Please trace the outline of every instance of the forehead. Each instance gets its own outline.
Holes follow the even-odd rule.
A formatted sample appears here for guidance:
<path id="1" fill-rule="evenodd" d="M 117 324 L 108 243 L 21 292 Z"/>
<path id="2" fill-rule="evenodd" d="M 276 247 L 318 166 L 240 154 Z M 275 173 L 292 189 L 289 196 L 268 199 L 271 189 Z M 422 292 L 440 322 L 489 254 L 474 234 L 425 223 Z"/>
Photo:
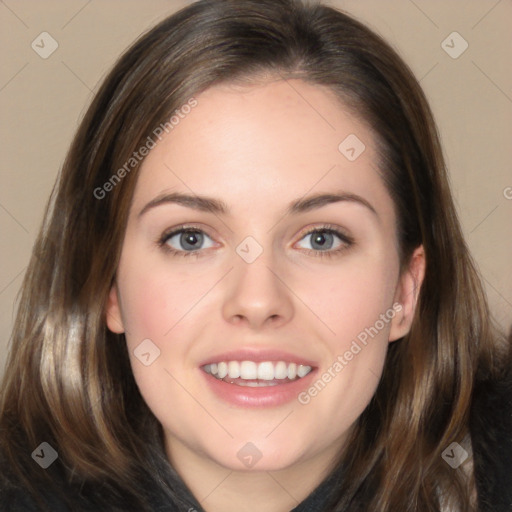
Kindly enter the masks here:
<path id="1" fill-rule="evenodd" d="M 155 139 L 156 145 L 143 162 L 134 198 L 134 210 L 163 192 L 177 191 L 220 198 L 229 206 L 243 211 L 253 210 L 261 215 L 262 206 L 279 208 L 309 193 L 342 191 L 363 196 L 392 215 L 390 199 L 380 177 L 374 139 L 370 129 L 348 111 L 329 89 L 296 79 L 252 85 L 223 84 L 211 88 L 196 96 L 197 103 L 161 141 Z"/>

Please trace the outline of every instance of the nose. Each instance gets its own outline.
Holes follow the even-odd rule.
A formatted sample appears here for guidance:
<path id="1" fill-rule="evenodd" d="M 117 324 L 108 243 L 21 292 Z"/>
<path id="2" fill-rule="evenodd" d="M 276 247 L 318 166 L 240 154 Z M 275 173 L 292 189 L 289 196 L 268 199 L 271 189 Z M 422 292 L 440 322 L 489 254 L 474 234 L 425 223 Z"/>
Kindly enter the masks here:
<path id="1" fill-rule="evenodd" d="M 241 259 L 235 263 L 235 267 L 228 277 L 227 289 L 222 312 L 224 319 L 231 324 L 245 324 L 255 331 L 269 326 L 276 328 L 285 325 L 293 318 L 294 310 L 292 299 L 292 293 L 286 282 L 286 278 L 279 274 L 274 265 L 270 256 L 265 252 L 255 261 L 249 264 Z"/>

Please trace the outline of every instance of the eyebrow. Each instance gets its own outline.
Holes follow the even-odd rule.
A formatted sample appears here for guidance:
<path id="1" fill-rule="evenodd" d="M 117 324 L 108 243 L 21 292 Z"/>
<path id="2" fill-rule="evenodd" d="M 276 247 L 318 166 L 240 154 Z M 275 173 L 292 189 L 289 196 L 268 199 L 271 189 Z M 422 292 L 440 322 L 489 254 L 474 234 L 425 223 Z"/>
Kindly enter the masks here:
<path id="1" fill-rule="evenodd" d="M 162 194 L 156 197 L 144 206 L 137 216 L 139 218 L 148 211 L 156 207 L 166 204 L 177 204 L 182 206 L 200 211 L 209 212 L 218 215 L 229 215 L 229 209 L 225 202 L 221 200 L 205 196 L 193 195 L 176 192 Z M 286 216 L 308 212 L 312 210 L 320 208 L 329 204 L 340 202 L 347 202 L 359 204 L 365 207 L 378 217 L 376 210 L 367 200 L 357 194 L 342 192 L 335 193 L 320 193 L 304 198 L 304 197 L 291 202 L 288 206 L 286 212 Z"/>

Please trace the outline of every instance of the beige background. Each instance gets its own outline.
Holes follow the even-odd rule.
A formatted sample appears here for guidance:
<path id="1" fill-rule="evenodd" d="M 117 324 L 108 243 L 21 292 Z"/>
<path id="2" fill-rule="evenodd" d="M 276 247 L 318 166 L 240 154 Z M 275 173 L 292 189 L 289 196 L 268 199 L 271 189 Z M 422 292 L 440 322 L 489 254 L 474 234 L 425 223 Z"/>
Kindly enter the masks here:
<path id="1" fill-rule="evenodd" d="M 119 55 L 137 36 L 189 1 L 83 0 L 79 1 L 59 0 L 0 0 L 0 47 L 2 67 L 0 74 L 0 137 L 2 145 L 0 184 L 0 333 L 0 374 L 3 368 L 13 320 L 16 298 L 49 193 L 75 130 L 101 80 Z M 512 324 L 512 75 L 510 65 L 512 61 L 512 3 L 508 0 L 353 0 L 341 1 L 330 0 L 330 4 L 339 7 L 356 16 L 386 38 L 407 61 L 423 86 L 437 119 L 449 167 L 454 194 L 468 244 L 481 270 L 492 309 L 499 323 L 508 330 Z M 470 45 L 463 54 L 453 60 L 440 45 L 455 30 Z M 58 50 L 43 60 L 30 45 L 43 32 L 48 32 L 58 43 Z M 447 42 L 457 50 L 461 41 Z"/>

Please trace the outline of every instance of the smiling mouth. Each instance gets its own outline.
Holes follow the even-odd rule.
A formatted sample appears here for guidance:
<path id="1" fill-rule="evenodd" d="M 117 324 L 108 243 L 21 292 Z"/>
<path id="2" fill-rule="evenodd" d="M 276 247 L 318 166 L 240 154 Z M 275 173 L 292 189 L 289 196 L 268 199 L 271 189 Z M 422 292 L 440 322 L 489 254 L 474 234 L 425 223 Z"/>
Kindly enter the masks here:
<path id="1" fill-rule="evenodd" d="M 233 385 L 252 387 L 265 387 L 285 384 L 299 380 L 309 374 L 312 370 L 311 366 L 304 365 L 282 361 L 269 361 L 257 362 L 246 360 L 242 361 L 223 361 L 216 363 L 207 364 L 201 367 L 203 371 L 218 379 Z"/>

